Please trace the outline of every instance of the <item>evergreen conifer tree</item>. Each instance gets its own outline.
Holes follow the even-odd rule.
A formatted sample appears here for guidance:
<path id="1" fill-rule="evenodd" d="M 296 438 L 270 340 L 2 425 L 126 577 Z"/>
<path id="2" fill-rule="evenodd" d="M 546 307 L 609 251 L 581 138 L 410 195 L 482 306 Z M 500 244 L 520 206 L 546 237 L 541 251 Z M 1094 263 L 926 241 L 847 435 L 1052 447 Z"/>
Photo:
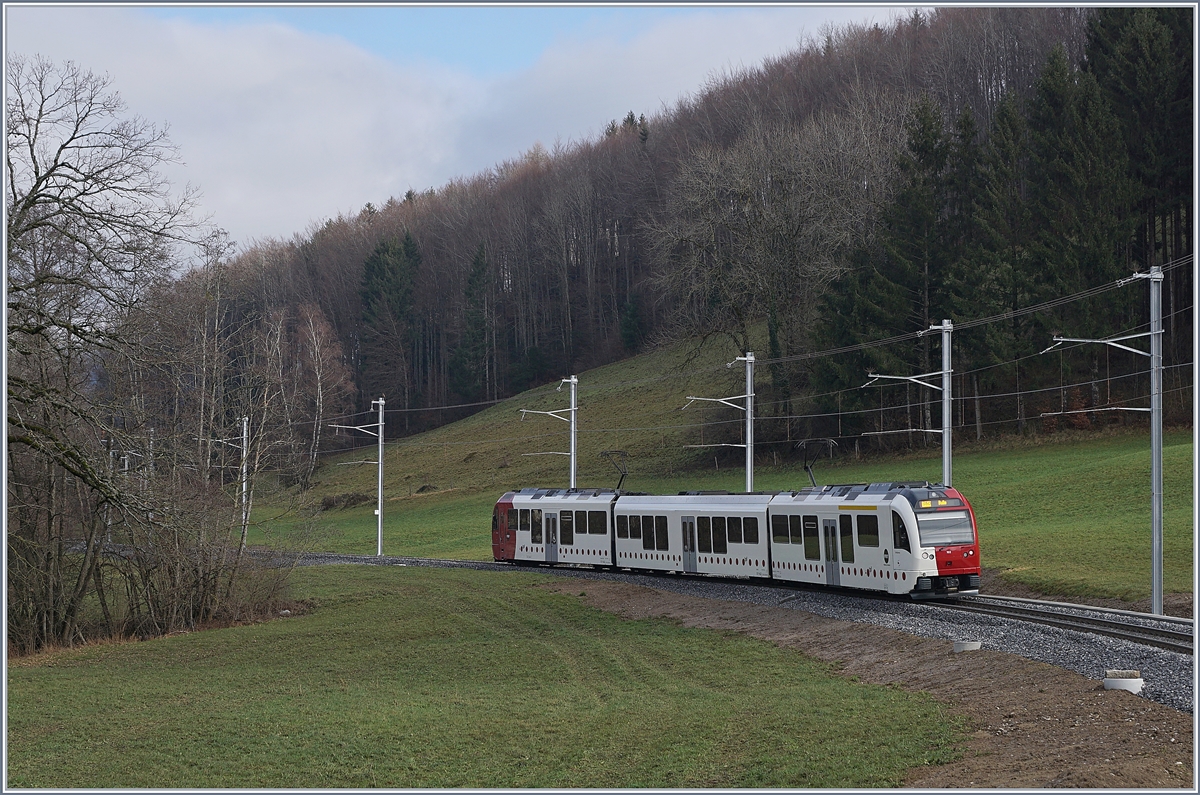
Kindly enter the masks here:
<path id="1" fill-rule="evenodd" d="M 488 366 L 490 355 L 487 333 L 488 326 L 488 280 L 489 274 L 485 246 L 481 243 L 472 261 L 465 289 L 464 302 L 463 326 L 459 341 L 451 358 L 451 373 L 452 389 L 465 401 L 476 401 L 484 399 L 488 385 Z"/>
<path id="2" fill-rule="evenodd" d="M 419 247 L 409 232 L 402 241 L 386 240 L 380 242 L 364 262 L 360 294 L 362 306 L 361 364 L 364 402 L 380 395 L 402 398 L 404 407 L 411 407 L 413 377 L 412 368 L 415 319 L 413 315 L 415 279 L 421 263 Z"/>

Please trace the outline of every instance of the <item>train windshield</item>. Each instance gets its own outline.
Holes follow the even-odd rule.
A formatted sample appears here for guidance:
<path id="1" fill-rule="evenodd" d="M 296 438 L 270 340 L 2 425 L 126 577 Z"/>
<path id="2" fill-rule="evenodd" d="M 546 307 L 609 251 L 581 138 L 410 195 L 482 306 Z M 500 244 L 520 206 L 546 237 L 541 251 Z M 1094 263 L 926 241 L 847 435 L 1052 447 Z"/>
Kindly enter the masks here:
<path id="1" fill-rule="evenodd" d="M 922 546 L 935 546 L 953 544 L 969 544 L 975 541 L 970 515 L 967 511 L 942 511 L 934 513 L 917 514 L 920 542 Z"/>

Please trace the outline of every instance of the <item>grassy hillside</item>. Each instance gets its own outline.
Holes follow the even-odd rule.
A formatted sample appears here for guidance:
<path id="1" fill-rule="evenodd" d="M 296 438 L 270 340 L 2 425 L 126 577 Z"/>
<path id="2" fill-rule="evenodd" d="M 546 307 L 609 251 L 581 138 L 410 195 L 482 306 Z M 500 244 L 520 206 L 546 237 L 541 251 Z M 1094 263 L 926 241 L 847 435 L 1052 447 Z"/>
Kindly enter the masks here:
<path id="1" fill-rule="evenodd" d="M 1146 430 L 1130 427 L 1089 436 L 1057 434 L 960 445 L 954 457 L 954 483 L 973 502 L 980 523 L 983 565 L 1002 570 L 1007 578 L 1052 592 L 1136 599 L 1149 595 L 1149 442 Z M 481 559 L 490 557 L 489 523 L 492 503 L 503 490 L 533 485 L 566 486 L 567 457 L 524 454 L 568 450 L 567 423 L 537 414 L 521 421 L 519 408 L 547 411 L 568 406 L 568 394 L 552 384 L 531 391 L 456 424 L 387 445 L 385 460 L 385 553 Z M 741 450 L 726 451 L 723 463 L 714 461 L 712 449 L 688 449 L 684 445 L 713 441 L 714 428 L 697 428 L 702 420 L 727 422 L 725 433 L 737 433 L 741 412 L 699 403 L 682 412 L 687 396 L 725 397 L 742 393 L 744 370 L 724 367 L 737 353 L 715 347 L 689 363 L 681 350 L 657 352 L 579 375 L 579 485 L 615 486 L 618 474 L 599 452 L 619 448 L 629 452 L 627 490 L 669 493 L 685 489 L 744 489 Z M 310 543 L 327 550 L 375 552 L 375 467 L 337 464 L 370 456 L 359 451 L 332 458 L 323 465 L 304 509 L 287 493 L 259 496 L 255 542 L 310 532 Z M 1167 592 L 1192 591 L 1193 507 L 1193 447 L 1190 429 L 1167 432 L 1164 453 L 1165 505 L 1165 583 Z M 940 450 L 933 447 L 919 454 L 819 462 L 815 471 L 821 483 L 917 479 L 940 480 Z M 778 465 L 764 452 L 756 466 L 755 486 L 761 489 L 795 489 L 808 483 L 807 475 L 796 465 Z M 323 498 L 355 494 L 364 502 L 346 509 L 314 510 Z"/>
<path id="2" fill-rule="evenodd" d="M 706 427 L 704 440 L 698 424 L 724 419 L 735 436 L 739 433 L 741 413 L 729 408 L 695 405 L 684 411 L 688 395 L 719 397 L 743 394 L 744 367 L 727 368 L 723 365 L 739 354 L 727 344 L 713 343 L 698 358 L 689 361 L 683 349 L 646 354 L 578 375 L 578 481 L 580 485 L 613 486 L 618 478 L 614 466 L 600 456 L 600 451 L 620 449 L 628 451 L 630 476 L 625 487 L 639 490 L 638 479 L 685 471 L 711 460 L 711 452 L 684 449 L 683 445 L 712 440 L 713 429 Z M 569 451 L 568 423 L 545 415 L 530 415 L 522 421 L 519 409 L 549 411 L 569 408 L 569 388 L 555 382 L 527 392 L 445 428 L 388 444 L 384 482 L 388 493 L 404 497 L 423 487 L 502 490 L 518 484 L 545 483 L 567 484 L 568 458 L 548 453 Z M 317 494 L 358 490 L 374 492 L 374 468 L 344 467 L 337 470 L 324 466 Z M 354 453 L 343 460 L 364 457 Z"/>
<path id="3" fill-rule="evenodd" d="M 406 548 L 421 548 L 425 553 L 479 557 L 491 553 L 477 544 L 472 555 L 440 529 L 442 519 L 489 515 L 496 493 L 531 485 L 568 486 L 568 457 L 549 453 L 569 451 L 568 423 L 541 414 L 522 420 L 520 410 L 550 411 L 569 407 L 569 393 L 556 382 L 531 390 L 452 425 L 385 444 L 385 533 L 405 538 Z M 743 393 L 744 369 L 724 367 L 738 352 L 712 343 L 695 359 L 682 349 L 649 353 L 578 375 L 578 483 L 582 486 L 615 486 L 620 475 L 600 451 L 621 449 L 628 453 L 627 490 L 654 491 L 661 479 L 712 466 L 712 451 L 689 449 L 683 445 L 713 441 L 714 428 L 700 429 L 702 422 L 727 421 L 724 432 L 738 434 L 742 415 L 733 409 L 696 404 L 684 412 L 687 395 L 724 397 Z M 260 524 L 250 540 L 261 543 L 282 532 L 291 535 L 302 530 L 318 535 L 321 546 L 349 551 L 375 551 L 375 466 L 342 463 L 374 458 L 375 448 L 369 446 L 327 458 L 317 472 L 312 490 L 301 499 L 294 491 L 270 493 L 264 486 L 256 496 L 255 520 Z M 310 522 L 323 500 L 351 495 L 362 501 L 348 510 L 326 511 Z"/>
<path id="4" fill-rule="evenodd" d="M 142 643 L 96 646 L 22 659 L 8 668 L 8 786 L 23 788 L 131 788 L 720 787 L 879 787 L 900 785 L 907 768 L 948 760 L 961 730 L 931 697 L 835 676 L 830 666 L 766 642 L 654 620 L 626 621 L 538 587 L 544 575 L 387 567 L 330 567 L 296 572 L 295 595 L 318 602 L 314 612 L 268 623 L 168 637 Z"/>

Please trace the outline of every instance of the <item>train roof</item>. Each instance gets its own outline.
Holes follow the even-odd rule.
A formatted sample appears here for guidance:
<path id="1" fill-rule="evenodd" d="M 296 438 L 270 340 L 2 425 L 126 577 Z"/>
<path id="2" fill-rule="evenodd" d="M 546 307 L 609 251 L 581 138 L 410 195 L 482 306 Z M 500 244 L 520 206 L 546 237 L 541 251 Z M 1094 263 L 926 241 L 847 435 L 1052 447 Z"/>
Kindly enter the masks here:
<path id="1" fill-rule="evenodd" d="M 518 491 L 506 493 L 500 500 L 505 501 L 518 501 L 522 502 L 546 499 L 587 501 L 596 500 L 610 502 L 618 495 L 614 490 L 605 488 L 565 489 L 525 488 Z"/>
<path id="2" fill-rule="evenodd" d="M 893 482 L 837 484 L 803 488 L 795 491 L 765 491 L 748 493 L 721 491 L 690 491 L 667 495 L 657 495 L 638 492 L 622 492 L 607 488 L 525 488 L 505 493 L 500 501 L 527 503 L 543 500 L 562 501 L 567 500 L 587 502 L 593 501 L 611 503 L 619 498 L 621 505 L 645 505 L 651 503 L 667 506 L 706 505 L 732 505 L 755 506 L 773 504 L 815 503 L 825 500 L 851 502 L 861 498 L 866 503 L 876 503 L 899 497 L 907 500 L 915 509 L 928 508 L 931 500 L 936 508 L 938 501 L 955 500 L 953 504 L 961 505 L 960 496 L 954 489 L 925 481 L 893 481 Z"/>
<path id="3" fill-rule="evenodd" d="M 879 483 L 838 484 L 807 488 L 788 494 L 781 494 L 776 503 L 812 503 L 824 500 L 852 502 L 860 498 L 865 502 L 873 503 L 898 498 L 904 498 L 917 510 L 951 506 L 960 506 L 964 504 L 960 494 L 952 488 L 926 481 L 899 481 Z"/>
<path id="4" fill-rule="evenodd" d="M 718 492 L 682 492 L 674 495 L 622 494 L 618 505 L 628 505 L 633 506 L 649 504 L 684 506 L 689 505 L 740 505 L 765 506 L 773 499 L 774 493 L 740 493 Z"/>

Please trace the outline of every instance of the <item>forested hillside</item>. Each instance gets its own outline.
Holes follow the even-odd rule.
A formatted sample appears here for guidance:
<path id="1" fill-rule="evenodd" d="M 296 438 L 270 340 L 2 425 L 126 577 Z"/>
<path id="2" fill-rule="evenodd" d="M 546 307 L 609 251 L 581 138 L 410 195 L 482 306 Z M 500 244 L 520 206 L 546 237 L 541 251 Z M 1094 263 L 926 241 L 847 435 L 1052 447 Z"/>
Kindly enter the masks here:
<path id="1" fill-rule="evenodd" d="M 847 27 L 752 70 L 721 76 L 675 107 L 610 123 L 604 136 L 547 150 L 539 145 L 490 171 L 365 208 L 287 241 L 264 241 L 196 279 L 244 277 L 255 286 L 254 303 L 269 311 L 316 307 L 335 333 L 362 409 L 381 394 L 393 410 L 471 403 L 509 395 L 533 384 L 622 357 L 651 341 L 726 333 L 764 358 L 778 359 L 922 329 L 946 316 L 959 321 L 999 314 L 1091 287 L 1191 253 L 1191 26 L 1189 10 L 953 9 L 900 19 L 888 27 Z M 1073 336 L 1104 336 L 1146 322 L 1145 291 L 1118 295 L 958 337 L 959 368 L 973 373 L 957 394 L 1016 392 L 1128 373 L 1135 362 L 1099 363 L 1097 350 L 1055 361 L 1011 363 L 1048 345 L 1050 329 Z M 780 416 L 804 416 L 833 406 L 800 401 L 805 394 L 857 387 L 871 365 L 902 374 L 928 371 L 933 340 L 905 350 L 770 368 L 771 385 Z M 1191 266 L 1171 270 L 1166 292 L 1171 364 L 1189 361 Z M 462 414 L 406 412 L 389 416 L 391 435 L 442 422 Z M 983 405 L 980 422 L 1032 417 L 1050 405 L 1016 405 Z M 863 408 L 880 397 L 863 393 L 841 408 Z"/>
<path id="2" fill-rule="evenodd" d="M 530 150 L 483 173 L 401 197 L 363 197 L 363 210 L 283 239 L 233 242 L 193 220 L 192 196 L 174 197 L 158 169 L 178 156 L 163 131 L 126 115 L 116 92 L 84 68 L 15 55 L 7 69 L 9 639 L 22 650 L 76 637 L 83 603 L 97 594 L 108 631 L 158 633 L 238 610 L 244 566 L 237 537 L 211 528 L 246 529 L 256 474 L 269 470 L 303 491 L 322 452 L 352 443 L 327 427 L 386 397 L 388 439 L 458 419 L 483 404 L 660 343 L 726 338 L 764 363 L 756 387 L 762 444 L 817 435 L 882 445 L 929 443 L 920 429 L 941 426 L 935 395 L 911 385 L 860 389 L 870 370 L 909 377 L 941 366 L 937 337 L 915 335 L 946 318 L 954 321 L 955 425 L 974 435 L 1123 421 L 1113 407 L 1146 404 L 1145 358 L 1088 345 L 1040 356 L 1054 334 L 1090 338 L 1147 330 L 1147 283 L 1100 290 L 1152 265 L 1163 265 L 1167 414 L 1190 418 L 1192 371 L 1193 10 L 1189 8 L 961 8 L 834 30 L 754 69 L 720 75 L 672 107 L 630 112 L 595 139 Z M 102 560 L 101 540 L 117 536 L 137 551 L 124 561 Z M 198 246 L 203 264 L 179 274 L 188 246 Z"/>

